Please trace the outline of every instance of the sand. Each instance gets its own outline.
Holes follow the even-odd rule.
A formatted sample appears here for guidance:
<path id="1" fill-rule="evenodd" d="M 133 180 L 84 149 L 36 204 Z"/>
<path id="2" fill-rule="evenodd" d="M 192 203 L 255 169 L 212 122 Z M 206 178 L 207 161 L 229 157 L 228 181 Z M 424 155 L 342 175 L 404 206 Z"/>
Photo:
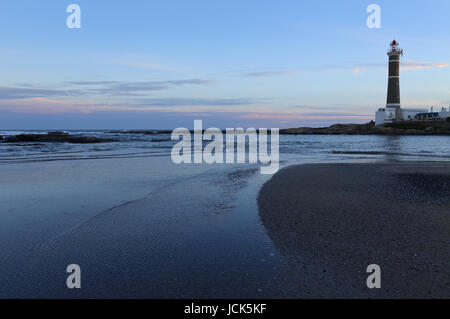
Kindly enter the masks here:
<path id="1" fill-rule="evenodd" d="M 282 170 L 263 186 L 258 198 L 261 219 L 271 238 L 289 265 L 290 274 L 287 278 L 298 286 L 298 291 L 293 293 L 301 297 L 352 298 L 450 298 L 450 163 L 426 162 L 401 163 L 353 164 L 317 164 L 292 166 Z M 368 289 L 366 283 L 367 276 L 366 269 L 369 264 L 378 264 L 381 268 L 381 289 Z"/>

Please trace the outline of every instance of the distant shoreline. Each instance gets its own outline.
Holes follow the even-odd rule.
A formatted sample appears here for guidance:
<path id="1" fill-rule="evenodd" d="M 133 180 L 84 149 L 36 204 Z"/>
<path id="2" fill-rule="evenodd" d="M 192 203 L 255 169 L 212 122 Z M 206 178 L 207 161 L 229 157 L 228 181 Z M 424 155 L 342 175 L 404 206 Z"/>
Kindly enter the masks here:
<path id="1" fill-rule="evenodd" d="M 280 130 L 280 134 L 285 135 L 420 135 L 441 135 L 445 136 L 450 135 L 450 121 L 437 121 L 433 122 L 421 121 L 408 121 L 377 126 L 372 120 L 371 122 L 364 124 L 335 124 L 331 126 L 318 128 L 306 127 L 293 128 Z"/>
<path id="2" fill-rule="evenodd" d="M 376 126 L 373 121 L 365 124 L 335 124 L 328 127 L 303 127 L 283 129 L 278 130 L 280 135 L 382 135 L 405 136 L 450 136 L 450 119 L 445 121 L 407 121 Z M 101 143 L 114 142 L 114 139 L 100 139 L 93 136 L 80 136 L 76 137 L 62 130 L 41 130 L 47 134 L 41 134 L 25 133 L 16 135 L 6 136 L 0 135 L 0 143 L 31 142 L 52 142 L 87 143 Z M 106 129 L 101 131 L 109 133 L 140 135 L 168 135 L 173 134 L 171 130 L 144 129 L 138 130 L 116 130 Z M 93 131 L 91 130 L 67 130 L 70 131 Z M 226 129 L 221 129 L 222 134 L 226 134 Z M 271 135 L 271 130 L 267 130 L 267 134 Z M 195 131 L 191 129 L 190 132 L 192 135 Z M 256 129 L 256 133 L 259 133 L 260 129 Z M 204 129 L 201 134 L 205 133 Z"/>

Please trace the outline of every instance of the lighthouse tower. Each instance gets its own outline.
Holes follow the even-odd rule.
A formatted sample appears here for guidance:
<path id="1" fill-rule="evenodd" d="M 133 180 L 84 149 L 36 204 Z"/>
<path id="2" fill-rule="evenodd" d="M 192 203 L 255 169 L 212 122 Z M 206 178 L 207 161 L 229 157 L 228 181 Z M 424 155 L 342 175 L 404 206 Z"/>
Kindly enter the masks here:
<path id="1" fill-rule="evenodd" d="M 427 108 L 417 109 L 419 108 L 401 108 L 400 95 L 400 59 L 403 54 L 403 50 L 399 48 L 399 43 L 395 40 L 390 43 L 390 49 L 387 53 L 389 57 L 389 73 L 387 97 L 387 103 L 385 108 L 379 108 L 375 115 L 375 125 L 380 126 L 378 125 L 391 124 L 397 121 L 411 121 L 420 120 L 425 117 L 436 116 L 436 113 L 430 113 Z M 443 110 L 439 115 L 442 119 L 447 117 L 447 113 Z M 450 107 L 448 112 L 450 114 Z"/>
<path id="2" fill-rule="evenodd" d="M 403 50 L 399 48 L 399 43 L 395 40 L 390 43 L 390 49 L 387 53 L 389 57 L 389 77 L 388 82 L 387 101 L 386 108 L 395 109 L 395 119 L 400 120 L 402 119 L 400 99 L 400 58 L 403 54 Z"/>

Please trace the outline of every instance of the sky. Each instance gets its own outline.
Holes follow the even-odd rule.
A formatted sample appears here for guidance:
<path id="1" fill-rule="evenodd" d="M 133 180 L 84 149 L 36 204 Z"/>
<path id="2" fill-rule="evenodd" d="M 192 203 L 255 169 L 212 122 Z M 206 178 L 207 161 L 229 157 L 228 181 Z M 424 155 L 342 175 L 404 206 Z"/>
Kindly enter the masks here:
<path id="1" fill-rule="evenodd" d="M 366 123 L 374 118 L 374 111 L 385 104 L 387 83 L 387 48 L 395 37 L 406 54 L 402 57 L 401 84 L 402 106 L 407 107 L 450 106 L 450 1 L 382 0 L 318 0 L 314 1 L 290 0 L 207 0 L 176 1 L 126 0 L 1 0 L 0 7 L 0 129 L 172 129 L 176 127 L 192 128 L 194 119 L 202 119 L 205 127 L 243 127 L 278 128 L 308 126 L 322 126 L 338 123 Z M 81 28 L 67 28 L 66 21 L 70 14 L 65 10 L 72 3 L 81 7 Z M 370 14 L 366 10 L 371 3 L 380 6 L 381 28 L 368 28 L 366 21 Z"/>

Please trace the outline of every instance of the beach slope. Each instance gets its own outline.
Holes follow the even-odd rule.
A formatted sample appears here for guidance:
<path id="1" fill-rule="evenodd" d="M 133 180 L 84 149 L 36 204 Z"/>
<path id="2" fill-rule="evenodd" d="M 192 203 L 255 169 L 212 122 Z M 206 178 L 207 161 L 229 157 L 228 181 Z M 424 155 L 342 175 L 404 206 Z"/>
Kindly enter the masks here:
<path id="1" fill-rule="evenodd" d="M 422 162 L 399 163 L 345 164 L 319 164 L 292 166 L 280 171 L 261 190 L 258 199 L 261 219 L 270 236 L 290 266 L 291 279 L 296 281 L 301 296 L 338 298 L 450 298 L 450 163 Z M 368 289 L 366 283 L 369 274 L 366 270 L 371 263 L 381 266 L 381 289 Z"/>

